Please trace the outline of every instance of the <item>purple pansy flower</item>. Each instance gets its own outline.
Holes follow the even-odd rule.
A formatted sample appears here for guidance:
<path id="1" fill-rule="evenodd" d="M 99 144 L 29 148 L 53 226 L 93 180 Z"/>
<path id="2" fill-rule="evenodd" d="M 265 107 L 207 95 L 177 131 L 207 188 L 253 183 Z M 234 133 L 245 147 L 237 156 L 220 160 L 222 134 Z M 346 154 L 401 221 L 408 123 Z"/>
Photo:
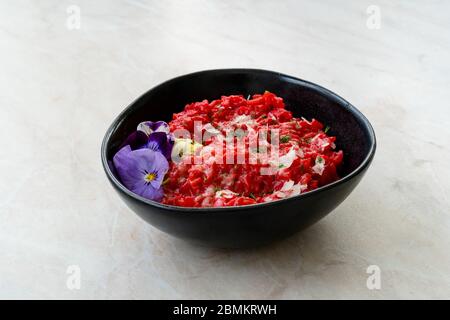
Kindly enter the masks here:
<path id="1" fill-rule="evenodd" d="M 139 124 L 137 130 L 129 135 L 113 158 L 113 162 L 116 174 L 127 188 L 137 194 L 151 200 L 160 201 L 164 195 L 161 187 L 164 177 L 168 170 L 171 153 L 174 142 L 174 138 L 170 133 L 169 126 L 166 122 L 160 121 L 157 122 L 147 121 Z"/>
<path id="2" fill-rule="evenodd" d="M 170 132 L 169 126 L 166 122 L 162 121 L 153 122 L 151 121 L 146 121 L 140 123 L 137 128 L 137 132 L 144 132 L 148 137 L 148 141 L 144 147 L 157 151 L 161 152 L 169 161 L 170 159 L 171 152 L 174 144 L 174 139 Z"/>
<path id="3" fill-rule="evenodd" d="M 159 152 L 146 148 L 134 150 L 128 144 L 116 153 L 113 159 L 113 163 L 122 182 L 128 189 L 139 195 L 151 200 L 160 201 L 163 196 L 163 192 L 161 188 L 164 176 L 168 170 L 169 166 L 167 159 Z"/>
<path id="4" fill-rule="evenodd" d="M 162 121 L 153 122 L 151 121 L 146 121 L 139 124 L 136 131 L 130 134 L 127 138 L 121 145 L 118 149 L 122 149 L 124 146 L 129 145 L 132 150 L 144 148 L 148 148 L 160 152 L 169 160 L 174 143 L 173 135 L 169 133 L 169 126 L 166 122 Z"/>

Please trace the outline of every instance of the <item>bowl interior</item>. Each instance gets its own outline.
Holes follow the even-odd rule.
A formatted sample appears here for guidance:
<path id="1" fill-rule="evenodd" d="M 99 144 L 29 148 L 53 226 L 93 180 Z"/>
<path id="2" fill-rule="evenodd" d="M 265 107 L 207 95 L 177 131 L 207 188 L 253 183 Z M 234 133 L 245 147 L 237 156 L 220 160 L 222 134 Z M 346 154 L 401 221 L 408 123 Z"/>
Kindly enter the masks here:
<path id="1" fill-rule="evenodd" d="M 304 117 L 309 120 L 315 118 L 330 127 L 329 134 L 337 137 L 336 148 L 344 150 L 344 161 L 340 173 L 343 178 L 358 167 L 367 157 L 375 142 L 373 132 L 367 120 L 363 115 L 347 102 L 333 93 L 317 85 L 295 78 L 270 71 L 247 69 L 225 69 L 199 72 L 179 77 L 168 81 L 152 89 L 137 99 L 115 120 L 106 137 L 106 157 L 110 161 L 120 145 L 129 134 L 134 131 L 139 123 L 146 120 L 163 120 L 169 122 L 172 118 L 172 114 L 183 110 L 184 106 L 189 103 L 206 99 L 211 100 L 216 99 L 223 95 L 240 94 L 246 96 L 250 94 L 261 93 L 267 90 L 283 98 L 287 109 L 293 112 L 295 117 Z"/>

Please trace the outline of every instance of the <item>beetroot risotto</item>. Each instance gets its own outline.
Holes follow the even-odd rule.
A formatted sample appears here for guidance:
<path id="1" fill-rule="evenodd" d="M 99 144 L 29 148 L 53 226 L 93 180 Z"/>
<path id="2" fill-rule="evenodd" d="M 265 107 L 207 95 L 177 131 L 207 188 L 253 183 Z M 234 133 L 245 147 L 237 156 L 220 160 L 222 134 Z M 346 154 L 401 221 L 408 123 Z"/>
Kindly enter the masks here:
<path id="1" fill-rule="evenodd" d="M 246 205 L 267 202 L 297 195 L 330 183 L 338 179 L 338 169 L 343 160 L 343 151 L 336 151 L 335 138 L 327 135 L 328 128 L 315 119 L 294 118 L 291 112 L 286 109 L 282 98 L 267 91 L 263 94 L 256 94 L 247 98 L 238 95 L 224 96 L 217 100 L 196 102 L 186 105 L 183 111 L 174 115 L 170 123 L 146 121 L 139 124 L 136 131 L 131 134 L 114 157 L 113 161 L 117 174 L 124 185 L 133 192 L 148 199 L 171 205 L 187 207 L 214 207 Z"/>

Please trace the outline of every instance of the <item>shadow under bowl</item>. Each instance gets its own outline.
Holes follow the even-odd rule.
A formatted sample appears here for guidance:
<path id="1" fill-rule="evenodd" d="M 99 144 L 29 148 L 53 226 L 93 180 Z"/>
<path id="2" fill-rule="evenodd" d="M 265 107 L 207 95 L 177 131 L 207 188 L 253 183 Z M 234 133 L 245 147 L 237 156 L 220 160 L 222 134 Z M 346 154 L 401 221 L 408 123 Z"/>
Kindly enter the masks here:
<path id="1" fill-rule="evenodd" d="M 128 106 L 113 122 L 107 131 L 101 147 L 101 159 L 106 174 L 113 187 L 128 206 L 143 219 L 157 228 L 174 236 L 202 245 L 225 248 L 236 248 L 260 246 L 289 236 L 315 223 L 337 207 L 352 191 L 360 181 L 373 159 L 376 148 L 376 141 L 373 129 L 368 120 L 352 105 L 334 93 L 318 85 L 290 76 L 271 71 L 252 69 L 218 69 L 198 72 L 181 76 L 165 82 L 148 91 Z M 337 181 L 309 192 L 293 197 L 263 204 L 233 207 L 209 208 L 189 208 L 166 205 L 143 198 L 128 190 L 119 180 L 111 166 L 112 157 L 129 134 L 134 131 L 139 123 L 146 120 L 164 120 L 168 122 L 172 119 L 172 114 L 183 110 L 186 104 L 205 99 L 212 100 L 224 95 L 240 94 L 244 96 L 257 93 L 263 93 L 266 89 L 285 99 L 286 108 L 296 117 L 314 118 L 331 127 L 329 134 L 337 137 L 336 144 L 344 153 L 344 160 L 340 173 L 342 178 Z"/>

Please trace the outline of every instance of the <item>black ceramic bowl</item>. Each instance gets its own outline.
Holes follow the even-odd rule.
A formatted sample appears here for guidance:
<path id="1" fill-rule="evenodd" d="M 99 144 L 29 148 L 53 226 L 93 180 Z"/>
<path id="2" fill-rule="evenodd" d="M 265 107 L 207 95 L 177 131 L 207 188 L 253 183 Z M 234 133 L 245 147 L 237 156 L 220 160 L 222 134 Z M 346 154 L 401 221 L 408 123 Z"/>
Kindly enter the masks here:
<path id="1" fill-rule="evenodd" d="M 198 72 L 178 77 L 163 83 L 145 93 L 125 109 L 114 121 L 106 133 L 101 148 L 101 156 L 104 169 L 109 180 L 120 196 L 130 208 L 146 221 L 159 229 L 172 235 L 199 244 L 217 247 L 249 247 L 262 245 L 288 236 L 318 221 L 339 205 L 359 183 L 374 157 L 376 146 L 375 134 L 368 120 L 352 105 L 332 92 L 315 84 L 290 76 L 270 71 L 250 69 L 225 69 Z M 287 109 L 292 111 L 295 117 L 315 118 L 331 127 L 330 134 L 337 137 L 337 148 L 344 150 L 344 162 L 341 172 L 341 179 L 333 183 L 301 195 L 264 204 L 217 208 L 188 208 L 164 205 L 141 197 L 128 190 L 114 174 L 109 163 L 119 146 L 130 133 L 136 129 L 138 123 L 145 120 L 161 120 L 170 121 L 173 113 L 182 111 L 186 104 L 205 99 L 212 100 L 224 95 L 238 94 L 245 95 L 264 92 L 266 90 L 272 92 L 284 99 Z"/>

